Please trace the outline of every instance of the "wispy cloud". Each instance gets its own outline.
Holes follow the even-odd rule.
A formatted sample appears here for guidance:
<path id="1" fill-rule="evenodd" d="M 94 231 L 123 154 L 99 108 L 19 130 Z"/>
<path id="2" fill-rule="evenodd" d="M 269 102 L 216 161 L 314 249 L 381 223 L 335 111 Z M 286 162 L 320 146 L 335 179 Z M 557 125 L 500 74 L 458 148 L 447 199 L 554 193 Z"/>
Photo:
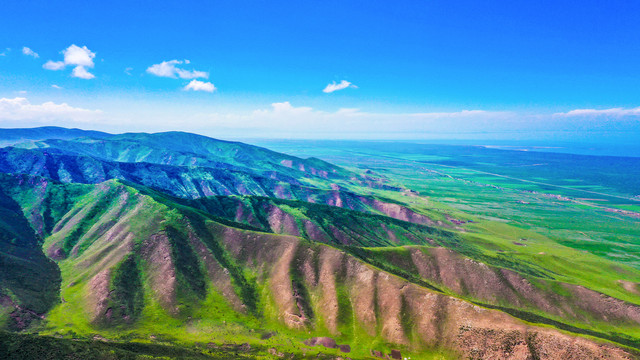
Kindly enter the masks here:
<path id="1" fill-rule="evenodd" d="M 491 112 L 483 110 L 462 110 L 455 112 L 439 112 L 417 113 L 413 113 L 407 114 L 407 116 L 421 118 L 455 118 L 464 117 L 481 116 L 490 115 L 505 114 L 508 112 Z"/>
<path id="2" fill-rule="evenodd" d="M 214 128 L 220 130 L 224 129 L 233 135 L 265 137 L 324 138 L 328 136 L 332 138 L 412 138 L 439 133 L 451 132 L 451 129 L 464 129 L 468 131 L 488 131 L 493 128 L 495 123 L 507 121 L 517 115 L 510 112 L 503 112 L 479 110 L 465 110 L 449 112 L 393 113 L 384 113 L 368 112 L 353 108 L 344 108 L 333 111 L 324 111 L 305 106 L 296 106 L 288 101 L 272 103 L 270 107 L 246 113 L 203 113 L 194 115 L 190 123 L 193 128 L 208 129 Z"/>
<path id="3" fill-rule="evenodd" d="M 270 109 L 265 109 L 255 110 L 252 115 L 255 117 L 286 116 L 297 116 L 307 114 L 312 114 L 314 111 L 314 109 L 310 107 L 293 107 L 289 101 L 284 101 L 286 102 L 272 103 Z"/>
<path id="4" fill-rule="evenodd" d="M 635 108 L 620 108 L 598 109 L 577 109 L 566 112 L 560 113 L 555 113 L 554 116 L 573 117 L 587 117 L 604 116 L 615 117 L 632 116 L 636 116 L 640 115 L 640 106 Z"/>
<path id="5" fill-rule="evenodd" d="M 184 88 L 185 91 L 198 91 L 213 92 L 217 90 L 213 83 L 209 82 L 205 82 L 193 79 L 188 85 L 187 84 Z"/>
<path id="6" fill-rule="evenodd" d="M 64 69 L 66 65 L 65 65 L 64 61 L 56 61 L 48 60 L 43 66 L 43 68 L 49 70 L 56 71 Z"/>
<path id="7" fill-rule="evenodd" d="M 44 122 L 54 120 L 64 120 L 78 122 L 89 122 L 97 119 L 102 115 L 102 110 L 90 110 L 81 108 L 73 107 L 65 103 L 58 104 L 51 102 L 47 102 L 40 104 L 32 104 L 25 98 L 21 97 L 17 97 L 12 99 L 6 98 L 0 98 L 0 121 L 6 121 L 27 120 L 39 122 Z"/>
<path id="8" fill-rule="evenodd" d="M 131 72 L 133 69 L 132 67 L 128 67 L 124 69 L 125 74 L 126 74 L 130 76 L 132 75 Z"/>
<path id="9" fill-rule="evenodd" d="M 48 60 L 42 67 L 46 69 L 55 71 L 62 70 L 67 66 L 74 66 L 74 67 L 70 76 L 85 79 L 91 79 L 96 77 L 88 71 L 87 68 L 94 68 L 94 63 L 95 53 L 90 50 L 85 46 L 80 47 L 73 44 L 61 52 L 64 54 L 64 61 L 56 61 Z"/>
<path id="10" fill-rule="evenodd" d="M 7 55 L 11 50 L 11 48 L 5 48 L 5 49 L 1 54 L 0 52 L 0 56 L 7 56 Z"/>
<path id="11" fill-rule="evenodd" d="M 177 67 L 176 65 L 186 64 L 190 64 L 189 60 L 172 60 L 168 61 L 164 61 L 158 64 L 155 64 L 146 69 L 147 73 L 157 76 L 161 77 L 176 78 L 187 79 L 208 78 L 209 74 L 206 72 L 194 70 L 187 70 Z"/>
<path id="12" fill-rule="evenodd" d="M 39 58 L 39 54 L 34 51 L 28 47 L 23 47 L 22 52 L 25 55 L 30 56 L 35 58 Z"/>
<path id="13" fill-rule="evenodd" d="M 63 88 L 55 84 L 54 84 L 50 86 L 53 88 L 58 89 L 63 89 Z"/>
<path id="14" fill-rule="evenodd" d="M 323 90 L 324 93 L 331 93 L 335 91 L 342 90 L 348 88 L 357 88 L 357 86 L 352 84 L 351 82 L 344 80 L 343 79 L 340 83 L 336 83 L 335 81 L 327 85 Z"/>

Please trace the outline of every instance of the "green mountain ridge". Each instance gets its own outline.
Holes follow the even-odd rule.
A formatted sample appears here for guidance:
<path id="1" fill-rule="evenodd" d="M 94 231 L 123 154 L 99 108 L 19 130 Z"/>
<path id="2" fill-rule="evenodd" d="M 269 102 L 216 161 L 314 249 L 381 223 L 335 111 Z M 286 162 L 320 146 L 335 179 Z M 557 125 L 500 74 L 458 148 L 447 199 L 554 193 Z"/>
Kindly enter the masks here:
<path id="1" fill-rule="evenodd" d="M 108 358 L 108 352 L 134 357 L 157 357 L 158 346 L 169 346 L 187 358 L 215 358 L 235 350 L 241 357 L 368 358 L 396 349 L 415 358 L 561 358 L 573 353 L 580 358 L 632 358 L 640 348 L 640 293 L 630 285 L 640 283 L 640 270 L 563 246 L 539 234 L 443 207 L 370 171 L 347 170 L 316 159 L 301 159 L 251 146 L 182 133 L 114 135 L 104 139 L 35 140 L 0 149 L 0 301 L 0 320 L 4 328 L 60 338 L 36 340 L 17 334 L 0 335 L 0 355 L 4 345 L 17 355 L 17 344 L 46 344 L 63 352 L 72 348 Z M 99 339 L 93 343 L 66 343 L 72 339 Z"/>
<path id="2" fill-rule="evenodd" d="M 52 215 L 54 225 L 44 244 L 44 251 L 58 261 L 62 274 L 61 303 L 52 309 L 44 326 L 44 333 L 85 332 L 85 337 L 100 334 L 108 338 L 125 333 L 139 335 L 180 334 L 152 324 L 173 323 L 178 329 L 197 318 L 198 324 L 225 321 L 234 312 L 237 320 L 266 330 L 272 327 L 289 332 L 303 341 L 309 330 L 316 334 L 333 336 L 343 342 L 358 343 L 367 338 L 373 348 L 378 341 L 400 344 L 404 349 L 418 351 L 426 340 L 423 330 L 415 330 L 411 322 L 402 325 L 402 311 L 402 306 L 418 306 L 419 302 L 414 305 L 402 305 L 393 316 L 374 312 L 377 322 L 367 324 L 367 309 L 353 309 L 340 316 L 341 303 L 350 304 L 346 309 L 381 290 L 372 308 L 386 308 L 385 301 L 417 301 L 414 291 L 448 299 L 453 293 L 434 292 L 378 270 L 386 265 L 378 262 L 374 268 L 361 262 L 367 255 L 355 257 L 339 250 L 295 237 L 240 229 L 219 223 L 199 210 L 181 205 L 168 206 L 166 198 L 158 202 L 152 196 L 112 181 L 96 185 L 87 185 L 68 212 Z M 58 187 L 76 186 L 43 182 L 36 178 L 12 176 L 4 179 L 3 188 L 13 181 L 24 191 L 13 191 L 18 195 L 33 186 L 45 186 L 49 192 Z M 365 291 L 356 274 L 364 271 L 386 280 Z M 48 210 L 44 202 L 31 209 L 31 217 L 36 225 Z M 399 255 L 384 256 L 391 265 L 407 248 L 384 248 Z M 429 338 L 430 347 L 443 347 L 450 339 Z M 247 328 L 231 331 L 231 338 L 246 336 L 251 333 Z M 358 330 L 343 327 L 354 321 L 365 324 Z M 403 330 L 383 330 L 397 321 Z M 338 307 L 338 314 L 326 311 L 331 302 Z M 447 299 L 447 307 L 459 305 Z M 518 320 L 503 320 L 518 326 Z M 490 318 L 504 316 L 492 312 Z M 323 269 L 332 269 L 329 276 Z M 450 351 L 460 351 L 457 346 Z M 201 336 L 207 333 L 203 327 Z"/>
<path id="3" fill-rule="evenodd" d="M 32 142 L 15 145 L 31 149 L 54 149 L 68 155 L 87 156 L 102 160 L 132 163 L 141 162 L 166 165 L 216 167 L 220 166 L 227 167 L 232 166 L 246 171 L 257 172 L 262 175 L 276 173 L 299 177 L 304 174 L 324 178 L 344 178 L 355 174 L 341 168 L 315 158 L 303 159 L 271 151 L 267 149 L 236 142 L 228 142 L 187 133 L 175 132 L 144 134 L 133 133 L 118 135 L 106 138 L 85 138 L 70 140 L 55 139 Z"/>

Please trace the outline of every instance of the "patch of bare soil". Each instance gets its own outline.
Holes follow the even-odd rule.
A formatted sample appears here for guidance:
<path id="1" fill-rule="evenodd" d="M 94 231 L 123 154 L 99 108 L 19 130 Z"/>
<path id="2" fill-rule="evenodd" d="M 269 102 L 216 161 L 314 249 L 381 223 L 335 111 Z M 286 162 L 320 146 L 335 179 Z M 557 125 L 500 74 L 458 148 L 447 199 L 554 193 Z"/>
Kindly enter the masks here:
<path id="1" fill-rule="evenodd" d="M 330 332 L 335 335 L 339 335 L 338 326 L 338 302 L 336 284 L 336 274 L 339 270 L 342 262 L 342 253 L 335 251 L 329 250 L 329 248 L 322 248 L 318 256 L 319 267 L 318 284 L 316 288 L 319 294 L 318 307 L 317 311 L 319 312 L 324 320 L 325 325 Z"/>
<path id="2" fill-rule="evenodd" d="M 273 269 L 270 276 L 270 287 L 273 298 L 280 311 L 279 313 L 280 320 L 284 322 L 288 327 L 299 329 L 305 327 L 306 317 L 298 305 L 292 284 L 290 274 L 290 270 L 296 250 L 296 244 L 291 244 L 284 249 L 280 258 L 274 265 Z"/>
<path id="3" fill-rule="evenodd" d="M 235 217 L 235 221 L 240 222 L 244 222 L 248 224 L 256 227 L 260 227 L 262 225 L 257 220 L 254 215 L 250 209 L 246 209 L 244 204 L 238 200 L 237 203 L 236 213 Z"/>
<path id="4" fill-rule="evenodd" d="M 145 261 L 146 267 L 145 272 L 150 282 L 154 298 L 171 314 L 177 315 L 178 309 L 176 305 L 176 280 L 175 265 L 171 253 L 171 246 L 167 235 L 163 233 L 158 233 L 153 235 L 148 239 L 143 242 L 140 252 L 142 257 Z"/>
<path id="5" fill-rule="evenodd" d="M 189 240 L 191 244 L 196 251 L 199 257 L 202 261 L 206 269 L 208 277 L 214 286 L 232 306 L 234 310 L 242 313 L 246 313 L 246 307 L 241 300 L 235 291 L 231 281 L 231 277 L 228 270 L 222 267 L 215 257 L 201 240 L 197 238 L 193 232 L 189 232 Z"/>
<path id="6" fill-rule="evenodd" d="M 338 346 L 336 342 L 333 338 L 327 337 L 315 337 L 304 341 L 305 345 L 312 346 L 320 345 L 325 347 L 334 349 L 338 347 Z"/>
<path id="7" fill-rule="evenodd" d="M 435 224 L 433 220 L 426 216 L 415 212 L 404 206 L 397 204 L 380 201 L 376 199 L 376 200 L 371 201 L 371 205 L 377 210 L 388 216 L 396 219 L 418 224 L 431 225 Z M 368 199 L 362 198 L 363 202 L 369 202 Z"/>
<path id="8" fill-rule="evenodd" d="M 387 228 L 385 224 L 381 223 L 380 225 L 382 228 L 386 233 L 389 239 L 392 243 L 398 244 L 398 239 L 395 233 L 391 230 Z"/>
<path id="9" fill-rule="evenodd" d="M 416 350 L 429 346 L 458 350 L 464 357 L 482 359 L 569 359 L 565 349 L 569 349 L 583 358 L 599 358 L 623 359 L 632 357 L 622 350 L 583 338 L 566 335 L 555 330 L 530 326 L 500 311 L 486 309 L 443 294 L 436 293 L 374 268 L 335 249 L 319 245 L 317 249 L 317 279 L 304 279 L 309 291 L 316 300 L 312 302 L 313 310 L 331 333 L 338 336 L 339 311 L 337 285 L 345 286 L 344 293 L 352 305 L 353 316 L 364 329 L 390 343 L 400 344 Z M 302 263 L 307 262 L 310 256 L 307 251 L 295 250 L 298 246 L 308 246 L 293 238 L 284 238 L 266 234 L 255 238 L 247 234 L 225 237 L 225 244 L 229 250 L 255 269 L 263 269 L 270 282 L 272 294 L 280 312 L 280 320 L 289 327 L 299 329 L 304 325 L 291 284 L 290 272 L 296 256 L 303 256 Z M 459 259 L 442 248 L 436 261 L 426 256 L 421 260 L 425 265 L 421 274 L 437 274 L 442 281 L 462 289 L 460 277 L 468 277 L 465 287 L 477 281 L 479 294 L 487 289 L 502 290 L 506 282 L 523 281 L 515 277 L 510 280 L 501 280 L 498 274 L 485 278 L 493 271 L 481 263 L 471 263 L 458 269 L 456 263 L 467 259 Z M 532 291 L 527 283 L 521 283 L 522 291 Z M 301 273 L 306 277 L 315 272 L 308 268 Z M 532 332 L 538 334 L 535 339 L 531 337 Z M 490 290 L 484 296 L 491 296 Z"/>
<path id="10" fill-rule="evenodd" d="M 45 314 L 39 314 L 25 307 L 15 303 L 10 296 L 0 293 L 0 307 L 3 311 L 10 312 L 9 317 L 10 320 L 4 325 L 7 325 L 9 330 L 16 330 L 20 331 L 29 327 L 34 320 L 41 320 L 45 319 Z"/>
<path id="11" fill-rule="evenodd" d="M 297 224 L 295 218 L 278 207 L 273 205 L 269 207 L 269 213 L 268 220 L 271 230 L 275 232 L 275 233 L 292 235 L 296 236 L 300 236 L 300 232 Z"/>
<path id="12" fill-rule="evenodd" d="M 352 298 L 352 302 L 356 319 L 362 328 L 366 330 L 369 335 L 374 336 L 377 334 L 377 328 L 378 318 L 376 309 L 377 303 L 377 292 L 376 285 L 378 281 L 377 277 L 378 273 L 368 266 L 362 266 L 361 263 L 352 258 L 348 258 L 346 262 L 346 267 L 345 271 L 349 280 L 349 286 L 351 290 Z"/>
<path id="13" fill-rule="evenodd" d="M 87 285 L 87 292 L 88 294 L 87 303 L 91 318 L 91 323 L 100 323 L 110 320 L 110 313 L 108 307 L 110 291 L 110 286 L 111 273 L 109 268 L 100 272 L 91 279 Z"/>
<path id="14" fill-rule="evenodd" d="M 308 238 L 315 241 L 326 243 L 330 242 L 329 237 L 325 233 L 318 225 L 307 219 L 303 219 L 302 221 L 304 225 L 304 229 Z"/>
<path id="15" fill-rule="evenodd" d="M 338 242 L 338 243 L 346 245 L 351 245 L 353 242 L 351 238 L 344 232 L 336 227 L 332 225 L 327 226 L 331 232 L 333 236 Z"/>
<path id="16" fill-rule="evenodd" d="M 344 203 L 343 199 L 342 198 L 342 194 L 340 191 L 334 190 L 335 191 L 331 191 L 331 197 L 325 201 L 325 204 L 332 206 L 341 207 L 343 207 Z"/>
<path id="17" fill-rule="evenodd" d="M 610 345 L 597 343 L 584 338 L 577 337 L 573 337 L 550 330 L 529 331 L 528 341 L 532 354 L 536 354 L 539 359 L 577 360 L 588 359 L 632 359 L 637 358 L 623 350 Z"/>
<path id="18" fill-rule="evenodd" d="M 623 280 L 618 280 L 617 282 L 627 291 L 634 294 L 639 295 L 640 295 L 640 284 L 629 281 Z"/>
<path id="19" fill-rule="evenodd" d="M 380 333 L 387 341 L 398 344 L 408 344 L 408 340 L 401 322 L 402 311 L 408 309 L 403 309 L 402 299 L 402 293 L 405 288 L 406 283 L 401 280 L 401 279 L 383 272 L 379 272 L 377 278 L 376 286 L 377 300 L 376 298 L 378 308 L 383 310 L 379 312 L 379 320 L 381 324 Z"/>
<path id="20" fill-rule="evenodd" d="M 580 286 L 564 284 L 564 287 L 570 290 L 578 300 L 581 309 L 600 316 L 602 320 L 628 323 L 637 326 L 640 322 L 640 306 L 628 303 L 624 301 L 608 296 Z"/>
<path id="21" fill-rule="evenodd" d="M 421 277 L 433 283 L 439 284 L 461 295 L 467 295 L 486 303 L 501 305 L 506 303 L 517 308 L 527 308 L 541 310 L 547 313 L 567 318 L 587 321 L 591 318 L 603 321 L 613 321 L 640 324 L 640 306 L 607 296 L 586 288 L 573 285 L 564 284 L 575 296 L 565 297 L 550 290 L 534 286 L 530 281 L 520 274 L 510 270 L 494 268 L 465 257 L 448 249 L 442 248 L 429 248 L 426 253 L 417 248 L 410 248 L 412 259 Z"/>

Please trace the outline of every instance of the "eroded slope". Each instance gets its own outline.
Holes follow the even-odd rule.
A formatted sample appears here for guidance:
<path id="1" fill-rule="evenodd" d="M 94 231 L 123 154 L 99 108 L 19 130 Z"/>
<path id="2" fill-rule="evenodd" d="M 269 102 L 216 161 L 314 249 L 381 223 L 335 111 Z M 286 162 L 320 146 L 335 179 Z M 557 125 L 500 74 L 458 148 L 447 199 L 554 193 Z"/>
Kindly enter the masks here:
<path id="1" fill-rule="evenodd" d="M 373 266 L 347 252 L 295 236 L 256 231 L 239 223 L 222 223 L 214 216 L 193 208 L 154 199 L 150 194 L 114 181 L 110 181 L 84 189 L 66 192 L 66 199 L 73 199 L 63 213 L 49 214 L 52 227 L 43 226 L 45 252 L 58 261 L 62 275 L 60 303 L 46 316 L 50 333 L 100 334 L 109 339 L 127 334 L 137 337 L 176 337 L 186 341 L 204 341 L 213 333 L 222 338 L 240 338 L 260 344 L 260 333 L 272 329 L 288 333 L 292 339 L 302 340 L 314 336 L 330 336 L 351 345 L 353 356 L 363 356 L 373 350 L 395 348 L 418 354 L 429 348 L 482 358 L 558 358 L 570 356 L 624 358 L 632 355 L 617 348 L 547 328 L 534 327 L 500 311 L 488 309 L 424 287 Z M 26 210 L 33 225 L 44 224 L 48 206 L 44 204 Z M 49 182 L 45 187 L 67 186 Z"/>

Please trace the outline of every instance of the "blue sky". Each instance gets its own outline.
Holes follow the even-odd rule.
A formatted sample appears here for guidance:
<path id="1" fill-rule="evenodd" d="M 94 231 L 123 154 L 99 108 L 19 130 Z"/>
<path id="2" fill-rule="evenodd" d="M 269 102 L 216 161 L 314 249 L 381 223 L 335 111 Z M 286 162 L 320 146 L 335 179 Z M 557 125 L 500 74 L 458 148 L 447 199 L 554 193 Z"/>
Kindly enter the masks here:
<path id="1" fill-rule="evenodd" d="M 640 21 L 640 3 L 633 1 L 539 1 L 535 2 L 407 1 L 207 1 L 156 2 L 4 1 L 0 7 L 0 127 L 56 125 L 119 131 L 188 130 L 221 137 L 263 136 L 267 137 L 362 138 L 496 137 L 501 138 L 554 137 L 584 139 L 600 136 L 630 140 L 640 133 Z"/>

